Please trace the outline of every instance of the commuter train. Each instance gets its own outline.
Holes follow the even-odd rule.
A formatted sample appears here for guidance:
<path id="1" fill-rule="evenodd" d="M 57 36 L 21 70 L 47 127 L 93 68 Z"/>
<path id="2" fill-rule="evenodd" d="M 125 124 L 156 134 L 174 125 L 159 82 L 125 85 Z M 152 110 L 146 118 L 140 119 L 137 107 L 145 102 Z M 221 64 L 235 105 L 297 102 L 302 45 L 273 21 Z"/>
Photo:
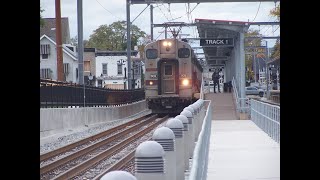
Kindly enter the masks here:
<path id="1" fill-rule="evenodd" d="M 163 39 L 147 44 L 145 47 L 145 56 L 146 54 L 145 63 L 145 94 L 149 109 L 151 109 L 153 113 L 180 113 L 184 107 L 188 106 L 199 98 L 202 79 L 202 72 L 203 70 L 195 55 L 193 50 L 187 42 L 176 39 Z"/>

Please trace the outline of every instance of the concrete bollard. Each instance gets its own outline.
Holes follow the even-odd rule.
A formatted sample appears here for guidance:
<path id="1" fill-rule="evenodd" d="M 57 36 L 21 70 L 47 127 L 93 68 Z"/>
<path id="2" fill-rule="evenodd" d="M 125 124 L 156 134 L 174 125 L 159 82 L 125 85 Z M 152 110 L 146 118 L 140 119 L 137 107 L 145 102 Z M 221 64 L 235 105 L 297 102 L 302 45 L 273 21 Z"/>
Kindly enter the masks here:
<path id="1" fill-rule="evenodd" d="M 158 142 L 154 141 L 145 141 L 138 146 L 135 153 L 135 177 L 139 180 L 161 180 L 165 179 L 164 155 L 164 150 L 160 144 Z"/>
<path id="2" fill-rule="evenodd" d="M 195 122 L 193 116 L 191 112 L 187 110 L 183 110 L 180 114 L 181 115 L 183 115 L 187 117 L 188 118 L 188 122 L 193 124 L 193 139 L 194 137 L 193 142 L 196 142 L 197 136 L 198 136 L 196 132 L 197 126 L 197 122 Z"/>
<path id="3" fill-rule="evenodd" d="M 166 127 L 161 127 L 157 129 L 156 129 L 153 134 L 152 139 L 160 144 L 163 148 L 165 153 L 164 157 L 165 161 L 165 180 L 176 180 L 176 154 L 175 141 L 175 137 L 174 133 L 170 128 Z"/>
<path id="4" fill-rule="evenodd" d="M 112 171 L 108 173 L 103 176 L 100 180 L 137 180 L 137 178 L 133 176 L 133 175 L 128 172 L 124 171 Z"/>
<path id="5" fill-rule="evenodd" d="M 184 118 L 180 119 L 176 117 L 174 118 L 180 120 L 183 124 L 184 128 L 183 129 L 184 149 L 184 156 L 185 164 L 184 162 L 185 167 L 184 165 L 184 170 L 188 170 L 189 168 L 189 157 L 191 149 L 190 146 L 190 140 L 191 138 L 189 129 L 188 125 L 188 121 L 187 117 L 186 119 Z"/>
<path id="6" fill-rule="evenodd" d="M 199 117 L 199 110 L 198 105 L 194 103 L 194 104 L 189 105 L 188 107 L 190 107 L 194 110 L 193 117 L 195 123 L 196 121 L 197 125 L 196 134 L 199 134 L 200 130 L 199 126 L 200 127 L 201 127 L 200 124 L 201 124 L 200 121 L 201 121 Z"/>
<path id="7" fill-rule="evenodd" d="M 204 101 L 201 99 L 200 99 L 196 102 L 199 107 L 199 116 L 200 124 L 199 122 L 200 127 L 199 128 L 199 133 L 201 130 L 203 121 L 205 114 L 205 109 L 203 108 L 204 104 Z"/>
<path id="8" fill-rule="evenodd" d="M 181 115 L 181 114 L 177 116 L 176 115 L 175 119 L 178 119 L 182 121 L 182 122 L 187 121 L 188 123 L 188 137 L 186 139 L 185 144 L 188 145 L 188 148 L 185 149 L 188 149 L 189 157 L 187 158 L 192 158 L 195 145 L 194 141 L 192 140 L 194 139 L 193 124 L 191 121 L 190 123 L 188 119 L 185 115 Z"/>
<path id="9" fill-rule="evenodd" d="M 201 109 L 200 110 L 201 113 L 200 113 L 202 117 L 201 118 L 201 124 L 199 125 L 201 125 L 200 129 L 201 129 L 203 122 L 203 120 L 206 114 L 206 109 L 204 107 L 204 100 L 200 99 L 200 105 Z"/>
<path id="10" fill-rule="evenodd" d="M 189 107 L 186 107 L 182 110 L 187 110 L 191 112 L 193 116 L 194 114 L 194 109 L 192 107 L 188 106 Z"/>
<path id="11" fill-rule="evenodd" d="M 168 120 L 165 126 L 169 128 L 173 131 L 175 136 L 176 152 L 176 180 L 184 180 L 185 177 L 184 172 L 185 167 L 184 152 L 185 154 L 184 146 L 184 142 L 183 135 L 184 137 L 183 128 L 183 123 L 179 120 L 174 118 L 169 120 Z"/>

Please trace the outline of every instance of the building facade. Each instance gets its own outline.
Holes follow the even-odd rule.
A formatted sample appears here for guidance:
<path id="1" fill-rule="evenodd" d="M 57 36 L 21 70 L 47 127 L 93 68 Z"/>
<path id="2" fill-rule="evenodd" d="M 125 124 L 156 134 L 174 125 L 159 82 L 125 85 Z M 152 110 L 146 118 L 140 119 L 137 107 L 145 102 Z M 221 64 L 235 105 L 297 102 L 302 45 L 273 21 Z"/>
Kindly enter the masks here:
<path id="1" fill-rule="evenodd" d="M 96 84 L 96 53 L 95 48 L 84 48 L 83 58 L 84 66 L 84 80 L 85 84 L 93 86 L 97 85 Z"/>
<path id="2" fill-rule="evenodd" d="M 57 80 L 57 59 L 56 42 L 52 40 L 52 39 L 45 35 L 43 35 L 40 39 L 40 78 L 48 79 Z M 75 46 L 69 45 L 64 43 L 62 49 L 63 51 L 64 81 L 75 83 L 79 83 L 78 70 L 78 62 L 76 50 Z"/>
<path id="3" fill-rule="evenodd" d="M 113 89 L 128 89 L 128 83 L 127 78 L 128 74 L 127 69 L 127 51 L 96 51 L 96 65 L 95 74 L 96 78 L 95 85 L 98 87 L 103 87 Z M 135 88 L 141 88 L 141 75 L 143 70 L 141 71 L 143 64 L 143 62 L 139 60 L 134 60 L 134 58 L 137 58 L 138 51 L 132 51 L 132 61 L 131 66 L 132 65 L 131 69 L 134 69 L 131 74 L 132 74 L 131 79 L 135 79 Z"/>

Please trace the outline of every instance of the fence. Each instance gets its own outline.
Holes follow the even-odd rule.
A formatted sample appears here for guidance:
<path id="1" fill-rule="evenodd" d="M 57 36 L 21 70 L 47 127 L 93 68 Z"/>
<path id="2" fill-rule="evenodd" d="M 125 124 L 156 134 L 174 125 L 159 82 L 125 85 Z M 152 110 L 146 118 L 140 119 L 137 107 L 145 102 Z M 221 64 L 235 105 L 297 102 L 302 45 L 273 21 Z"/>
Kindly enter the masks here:
<path id="1" fill-rule="evenodd" d="M 101 88 L 90 86 L 85 86 L 73 83 L 69 83 L 49 80 L 40 79 L 40 108 L 52 108 L 76 106 L 83 107 L 83 106 L 90 107 L 101 106 L 116 105 L 130 103 L 145 99 L 145 93 L 144 89 L 122 90 L 117 90 L 111 89 Z"/>
<path id="2" fill-rule="evenodd" d="M 243 112 L 250 113 L 250 100 L 247 98 L 239 98 L 237 89 L 235 79 L 233 76 L 232 82 L 233 92 L 236 103 L 236 106 L 237 112 Z"/>
<path id="3" fill-rule="evenodd" d="M 251 99 L 251 120 L 260 128 L 265 132 L 274 140 L 280 144 L 280 106 L 273 105 L 259 101 Z"/>
<path id="4" fill-rule="evenodd" d="M 211 101 L 205 100 L 204 103 L 209 103 L 207 107 L 206 114 L 202 125 L 202 129 L 200 133 L 199 132 L 199 137 L 196 146 L 195 146 L 191 170 L 190 173 L 189 180 L 206 180 L 207 175 L 208 157 L 210 140 L 212 116 L 212 112 Z"/>

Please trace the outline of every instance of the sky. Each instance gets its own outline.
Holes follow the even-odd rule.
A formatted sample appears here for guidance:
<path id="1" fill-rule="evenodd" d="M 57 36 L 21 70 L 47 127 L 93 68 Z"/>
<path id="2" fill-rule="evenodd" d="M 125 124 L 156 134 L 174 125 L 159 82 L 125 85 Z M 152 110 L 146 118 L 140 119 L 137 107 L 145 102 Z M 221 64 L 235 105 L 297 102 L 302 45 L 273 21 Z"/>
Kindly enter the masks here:
<path id="1" fill-rule="evenodd" d="M 154 4 L 154 24 L 159 24 L 171 21 L 172 22 L 179 22 L 192 23 L 197 18 L 223 20 L 241 21 L 258 22 L 272 22 L 276 21 L 276 18 L 269 15 L 270 10 L 275 7 L 275 2 L 240 2 L 234 3 L 226 2 L 224 3 L 202 3 L 198 4 L 194 3 L 189 3 L 190 10 L 194 9 L 190 15 L 187 15 L 188 4 L 184 3 L 166 4 L 162 3 Z M 83 39 L 88 40 L 93 31 L 101 25 L 109 25 L 116 21 L 122 20 L 126 20 L 126 0 L 83 0 Z M 61 0 L 61 16 L 69 18 L 70 38 L 77 36 L 77 0 Z M 135 4 L 130 6 L 131 10 L 131 21 L 137 17 L 139 13 L 143 12 L 133 23 L 148 34 L 150 34 L 150 10 L 149 6 L 144 12 L 141 11 L 148 5 L 144 4 Z M 40 4 L 44 11 L 41 15 L 45 18 L 55 18 L 55 0 L 40 0 Z M 250 29 L 260 29 L 260 33 L 265 36 L 280 36 L 280 30 L 279 26 L 251 26 Z M 198 37 L 198 33 L 195 27 L 183 27 L 180 34 L 189 34 L 188 37 Z M 154 39 L 164 38 L 163 28 L 154 28 Z M 275 40 L 268 40 L 268 47 L 274 47 Z"/>

